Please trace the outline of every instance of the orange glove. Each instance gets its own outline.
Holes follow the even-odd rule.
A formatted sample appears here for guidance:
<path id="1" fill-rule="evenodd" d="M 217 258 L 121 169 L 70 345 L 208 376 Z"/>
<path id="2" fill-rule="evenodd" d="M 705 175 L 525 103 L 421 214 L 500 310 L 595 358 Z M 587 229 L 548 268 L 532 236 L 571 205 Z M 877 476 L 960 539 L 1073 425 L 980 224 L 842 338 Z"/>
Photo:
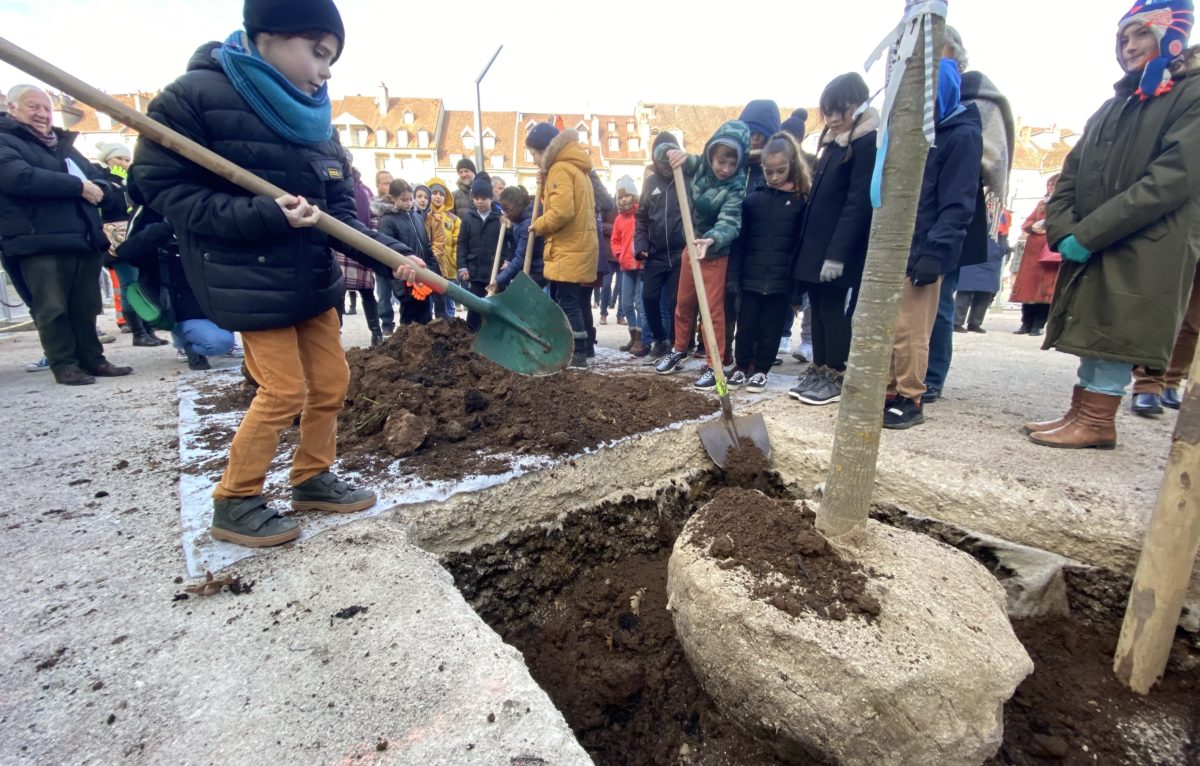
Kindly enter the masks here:
<path id="1" fill-rule="evenodd" d="M 415 283 L 409 282 L 407 284 L 413 297 L 418 300 L 424 300 L 434 291 L 430 287 L 422 283 Z"/>

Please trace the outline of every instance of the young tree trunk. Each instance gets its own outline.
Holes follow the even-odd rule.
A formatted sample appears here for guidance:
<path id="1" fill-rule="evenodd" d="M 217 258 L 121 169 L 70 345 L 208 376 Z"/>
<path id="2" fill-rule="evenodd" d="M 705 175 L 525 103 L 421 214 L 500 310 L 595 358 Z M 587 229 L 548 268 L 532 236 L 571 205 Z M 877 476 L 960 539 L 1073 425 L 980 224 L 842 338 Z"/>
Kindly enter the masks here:
<path id="1" fill-rule="evenodd" d="M 1199 353 L 1193 361 L 1173 434 L 1168 464 L 1144 542 L 1130 595 L 1114 660 L 1114 671 L 1120 680 L 1138 694 L 1147 694 L 1165 671 L 1200 544 L 1200 496 L 1195 485 L 1200 477 L 1200 359 Z"/>
<path id="2" fill-rule="evenodd" d="M 862 284 L 853 323 L 852 346 L 845 375 L 829 471 L 817 518 L 818 529 L 832 538 L 845 534 L 866 523 L 873 493 L 885 395 L 901 290 L 903 286 L 929 147 L 923 132 L 923 107 L 925 95 L 924 40 L 923 30 L 907 65 L 890 115 L 889 144 L 883 171 L 883 206 L 874 215 Z M 935 57 L 941 49 L 945 21 L 935 16 L 933 30 Z"/>

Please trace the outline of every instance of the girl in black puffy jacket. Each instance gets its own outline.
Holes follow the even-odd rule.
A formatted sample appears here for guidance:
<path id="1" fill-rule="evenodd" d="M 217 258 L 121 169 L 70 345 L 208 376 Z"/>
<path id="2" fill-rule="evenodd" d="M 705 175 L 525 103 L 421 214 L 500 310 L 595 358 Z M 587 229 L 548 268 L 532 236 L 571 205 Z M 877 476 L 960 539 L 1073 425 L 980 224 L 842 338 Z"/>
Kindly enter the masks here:
<path id="1" fill-rule="evenodd" d="M 344 285 L 326 235 L 313 226 L 327 214 L 404 253 L 398 242 L 373 232 L 357 218 L 352 174 L 332 124 L 327 82 L 346 39 L 341 17 L 332 0 L 245 0 L 244 26 L 221 43 L 206 44 L 195 53 L 184 75 L 166 87 L 150 106 L 149 115 L 289 193 L 277 199 L 254 195 L 149 141 L 139 142 L 132 174 L 150 206 L 168 219 L 175 229 L 188 281 L 204 314 L 218 325 L 242 333 L 247 367 L 260 386 L 233 440 L 228 465 L 214 493 L 213 539 L 254 547 L 282 544 L 299 536 L 299 523 L 270 507 L 262 495 L 266 472 L 278 448 L 280 432 L 301 412 L 299 441 L 289 479 L 294 511 L 354 512 L 375 504 L 374 492 L 350 487 L 329 471 L 335 461 L 337 417 L 344 403 L 349 373 L 339 334 L 338 306 L 344 300 Z M 349 257 L 370 264 L 367 256 L 338 246 Z M 411 267 L 397 270 L 396 278 L 413 280 Z"/>
<path id="2" fill-rule="evenodd" d="M 729 379 L 730 386 L 746 385 L 749 392 L 760 392 L 766 388 L 769 371 L 775 359 L 786 324 L 791 313 L 792 273 L 807 198 L 811 182 L 809 168 L 797 143 L 789 134 L 779 133 L 769 139 L 762 152 L 762 168 L 766 184 L 748 193 L 742 205 L 742 229 L 731 254 L 739 273 L 740 304 L 735 343 L 735 369 Z"/>

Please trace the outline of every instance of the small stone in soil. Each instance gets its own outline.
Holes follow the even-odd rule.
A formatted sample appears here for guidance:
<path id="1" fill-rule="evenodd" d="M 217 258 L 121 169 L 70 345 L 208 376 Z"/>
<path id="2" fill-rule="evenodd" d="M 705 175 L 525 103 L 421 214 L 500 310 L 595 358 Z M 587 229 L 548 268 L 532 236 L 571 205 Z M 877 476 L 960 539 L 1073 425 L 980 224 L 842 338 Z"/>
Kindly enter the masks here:
<path id="1" fill-rule="evenodd" d="M 349 619 L 360 613 L 364 613 L 368 611 L 368 607 L 358 605 L 354 605 L 338 611 L 332 616 L 339 619 Z"/>

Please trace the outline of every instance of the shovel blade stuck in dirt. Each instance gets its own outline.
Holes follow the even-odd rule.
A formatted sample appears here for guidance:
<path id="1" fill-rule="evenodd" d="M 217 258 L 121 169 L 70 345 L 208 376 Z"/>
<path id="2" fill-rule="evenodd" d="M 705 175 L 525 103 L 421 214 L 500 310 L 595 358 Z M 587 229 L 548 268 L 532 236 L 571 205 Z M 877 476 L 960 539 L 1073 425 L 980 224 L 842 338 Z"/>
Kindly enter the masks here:
<path id="1" fill-rule="evenodd" d="M 566 368 L 570 361 L 574 345 L 572 331 L 564 313 L 527 274 L 519 273 L 502 293 L 484 299 L 463 290 L 465 295 L 454 294 L 454 298 L 480 313 L 483 321 L 473 345 L 475 352 L 518 374 L 533 376 L 551 375 Z"/>
<path id="2" fill-rule="evenodd" d="M 769 460 L 771 456 L 771 447 L 766 424 L 761 412 L 750 415 L 735 416 L 730 422 L 724 418 L 700 426 L 698 430 L 702 445 L 707 453 L 718 467 L 725 468 L 731 451 L 737 447 L 752 444 L 761 451 L 765 459 Z"/>

